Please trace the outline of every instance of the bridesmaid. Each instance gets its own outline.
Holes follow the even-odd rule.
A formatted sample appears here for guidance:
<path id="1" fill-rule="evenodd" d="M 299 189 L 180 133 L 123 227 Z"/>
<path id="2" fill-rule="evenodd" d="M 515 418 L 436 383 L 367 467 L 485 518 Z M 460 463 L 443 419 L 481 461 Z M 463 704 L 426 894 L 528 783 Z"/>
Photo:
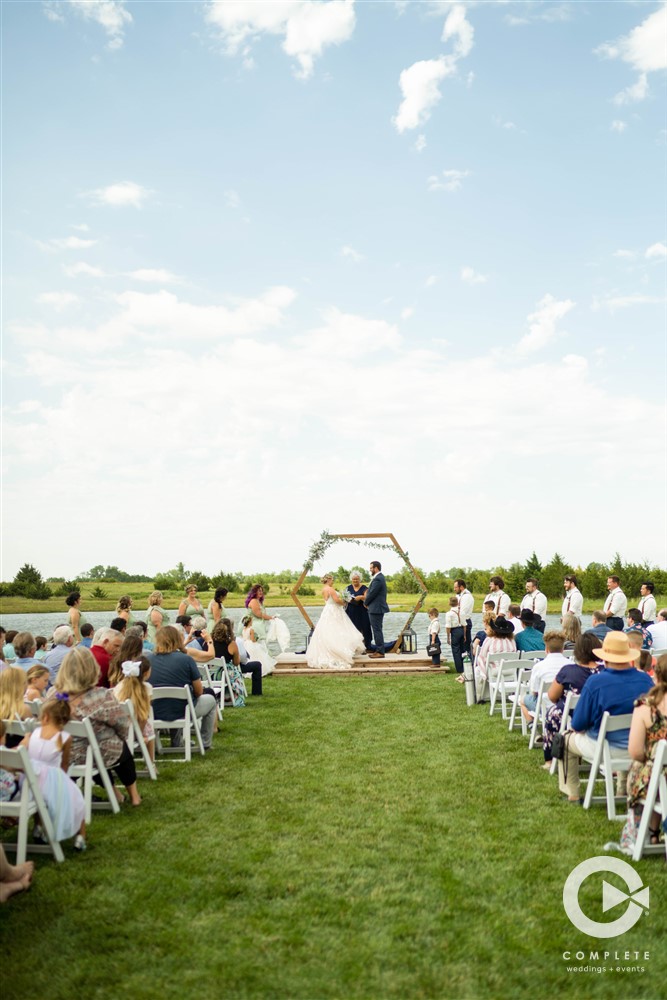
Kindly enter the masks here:
<path id="1" fill-rule="evenodd" d="M 178 616 L 187 615 L 191 617 L 199 616 L 206 617 L 206 613 L 201 602 L 197 596 L 197 587 L 191 584 L 186 586 L 185 591 L 185 596 L 179 605 L 178 612 Z"/>
<path id="2" fill-rule="evenodd" d="M 116 616 L 124 619 L 129 627 L 135 622 L 131 611 L 133 604 L 132 598 L 128 596 L 121 596 L 118 601 L 116 612 Z"/>
<path id="3" fill-rule="evenodd" d="M 87 622 L 80 610 L 81 600 L 81 594 L 77 590 L 69 594 L 65 602 L 69 608 L 67 624 L 71 627 L 74 633 L 74 645 L 81 643 L 81 638 L 80 627 Z"/>
<path id="4" fill-rule="evenodd" d="M 372 644 L 372 634 L 368 612 L 363 602 L 368 588 L 364 585 L 358 572 L 353 571 L 350 576 L 350 583 L 345 590 L 351 595 L 351 599 L 346 606 L 346 612 L 357 630 L 363 635 L 365 649 L 370 651 Z"/>
<path id="5" fill-rule="evenodd" d="M 215 590 L 214 596 L 208 605 L 206 613 L 207 625 L 207 630 L 211 633 L 216 624 L 227 616 L 223 603 L 224 600 L 228 594 L 228 590 L 222 587 L 220 587 Z"/>
<path id="6" fill-rule="evenodd" d="M 156 590 L 151 593 L 148 600 L 148 607 L 146 612 L 148 641 L 154 645 L 157 630 L 169 623 L 169 617 L 166 611 L 162 608 L 163 596 L 161 592 Z"/>

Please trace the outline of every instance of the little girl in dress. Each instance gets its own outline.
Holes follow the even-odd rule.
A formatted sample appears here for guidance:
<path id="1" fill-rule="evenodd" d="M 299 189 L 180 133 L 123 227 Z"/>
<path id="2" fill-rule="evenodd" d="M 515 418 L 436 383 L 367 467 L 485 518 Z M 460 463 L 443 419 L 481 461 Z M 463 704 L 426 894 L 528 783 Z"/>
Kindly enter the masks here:
<path id="1" fill-rule="evenodd" d="M 54 827 L 55 839 L 59 841 L 75 836 L 74 845 L 76 851 L 86 850 L 85 805 L 83 796 L 77 785 L 67 776 L 71 747 L 71 735 L 62 731 L 70 720 L 71 712 L 67 694 L 58 692 L 55 698 L 43 704 L 40 715 L 40 725 L 21 742 L 26 746 Z M 33 832 L 34 839 L 39 842 L 44 840 L 43 830 L 36 825 Z"/>
<path id="2" fill-rule="evenodd" d="M 257 641 L 253 625 L 253 620 L 252 615 L 247 615 L 242 618 L 242 637 L 245 648 L 251 661 L 260 661 L 262 668 L 262 676 L 266 676 L 274 673 L 275 667 L 275 661 L 264 644 Z"/>
<path id="3" fill-rule="evenodd" d="M 114 695 L 120 702 L 131 701 L 145 741 L 151 760 L 155 760 L 155 737 L 151 701 L 152 686 L 148 682 L 151 670 L 150 661 L 143 655 L 134 660 L 124 660 L 121 665 L 122 678 L 113 688 Z"/>
<path id="4" fill-rule="evenodd" d="M 49 685 L 50 674 L 48 668 L 36 665 L 29 668 L 26 675 L 28 684 L 24 697 L 24 701 L 36 701 L 43 702 L 45 697 L 45 692 Z"/>

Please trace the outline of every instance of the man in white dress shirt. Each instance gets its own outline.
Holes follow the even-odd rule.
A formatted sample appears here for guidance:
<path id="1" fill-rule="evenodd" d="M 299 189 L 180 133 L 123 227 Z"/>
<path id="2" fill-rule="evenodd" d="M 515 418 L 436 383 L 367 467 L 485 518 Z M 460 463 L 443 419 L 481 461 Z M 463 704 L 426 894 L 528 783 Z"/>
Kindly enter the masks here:
<path id="1" fill-rule="evenodd" d="M 640 588 L 641 599 L 637 606 L 642 615 L 644 627 L 653 624 L 656 618 L 657 608 L 656 600 L 653 595 L 655 588 L 653 582 L 645 581 Z"/>
<path id="2" fill-rule="evenodd" d="M 511 601 L 509 596 L 504 591 L 504 581 L 502 577 L 496 575 L 490 578 L 489 587 L 489 594 L 485 597 L 485 602 L 493 602 L 494 606 L 494 614 L 507 616 Z"/>
<path id="3" fill-rule="evenodd" d="M 525 582 L 526 593 L 521 602 L 520 608 L 529 610 L 535 615 L 539 616 L 541 622 L 536 622 L 533 627 L 544 634 L 546 622 L 547 606 L 547 598 L 539 589 L 538 581 L 534 578 L 530 578 Z"/>
<path id="4" fill-rule="evenodd" d="M 607 586 L 609 593 L 604 606 L 604 611 L 607 618 L 607 624 L 610 629 L 617 631 L 623 631 L 624 621 L 627 610 L 627 599 L 620 587 L 620 580 L 618 576 L 613 575 L 608 577 L 607 582 Z"/>
<path id="5" fill-rule="evenodd" d="M 460 578 L 454 581 L 454 590 L 458 600 L 458 607 L 462 624 L 465 622 L 463 649 L 469 656 L 471 654 L 472 615 L 474 608 L 474 597 L 467 587 L 466 581 Z"/>
<path id="6" fill-rule="evenodd" d="M 520 618 L 521 610 L 520 606 L 514 603 L 510 603 L 508 611 L 508 621 L 510 621 L 514 628 L 514 635 L 515 637 L 522 631 L 524 626 Z"/>
<path id="7" fill-rule="evenodd" d="M 651 625 L 647 629 L 653 640 L 653 650 L 667 649 L 667 608 L 659 610 L 655 623 Z"/>
<path id="8" fill-rule="evenodd" d="M 583 596 L 578 587 L 578 580 L 574 574 L 567 574 L 564 579 L 564 588 L 566 593 L 563 602 L 561 616 L 561 621 L 564 616 L 569 613 L 573 614 L 578 618 L 581 624 L 583 610 Z"/>

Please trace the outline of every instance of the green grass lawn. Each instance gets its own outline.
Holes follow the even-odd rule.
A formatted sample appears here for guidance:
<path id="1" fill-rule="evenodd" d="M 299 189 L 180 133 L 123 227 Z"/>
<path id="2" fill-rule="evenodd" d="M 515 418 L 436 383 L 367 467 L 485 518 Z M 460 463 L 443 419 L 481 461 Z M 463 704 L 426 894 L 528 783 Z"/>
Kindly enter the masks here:
<path id="1" fill-rule="evenodd" d="M 543 757 L 483 706 L 466 709 L 463 688 L 445 675 L 424 677 L 353 677 L 268 679 L 265 696 L 236 711 L 227 710 L 213 753 L 188 765 L 165 761 L 157 784 L 142 781 L 143 806 L 117 816 L 95 814 L 89 834 L 89 851 L 80 857 L 67 846 L 64 866 L 39 856 L 33 890 L 1 908 L 2 1000 L 42 995 L 54 1000 L 105 998 L 383 998 L 661 997 L 667 982 L 665 861 L 654 856 L 636 866 L 651 891 L 651 910 L 625 936 L 606 942 L 588 938 L 571 926 L 562 908 L 562 886 L 572 868 L 619 834 L 620 824 L 610 823 L 601 807 L 585 812 L 560 800 L 555 780 L 538 767 Z M 644 966 L 647 972 L 567 973 L 562 952 L 589 949 L 651 952 Z M 585 907 L 595 916 L 596 902 L 591 891 Z"/>

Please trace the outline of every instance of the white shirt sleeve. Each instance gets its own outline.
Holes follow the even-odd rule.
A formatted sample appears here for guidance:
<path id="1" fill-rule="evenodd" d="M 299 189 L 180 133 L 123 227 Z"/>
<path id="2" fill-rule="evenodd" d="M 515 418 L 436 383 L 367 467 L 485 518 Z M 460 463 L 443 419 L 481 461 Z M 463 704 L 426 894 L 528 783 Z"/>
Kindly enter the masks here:
<path id="1" fill-rule="evenodd" d="M 497 608 L 497 614 L 507 615 L 511 601 L 509 596 L 502 591 L 498 599 Z"/>
<path id="2" fill-rule="evenodd" d="M 540 615 L 543 620 L 546 620 L 546 617 L 548 604 L 546 596 L 539 591 L 535 596 L 535 613 Z"/>

